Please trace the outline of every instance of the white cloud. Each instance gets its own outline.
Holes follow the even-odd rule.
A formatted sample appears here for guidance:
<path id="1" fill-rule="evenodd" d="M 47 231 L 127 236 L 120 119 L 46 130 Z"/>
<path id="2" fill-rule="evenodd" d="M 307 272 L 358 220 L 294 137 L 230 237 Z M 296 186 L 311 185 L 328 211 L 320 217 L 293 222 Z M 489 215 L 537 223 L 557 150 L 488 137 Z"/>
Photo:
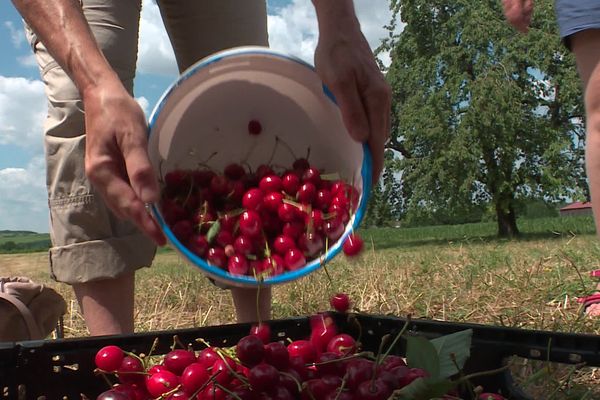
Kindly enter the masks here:
<path id="1" fill-rule="evenodd" d="M 174 55 L 167 33 L 166 33 L 158 7 L 154 1 L 148 0 L 143 0 L 142 10 L 140 24 L 140 32 L 138 56 L 137 66 L 138 72 L 143 73 L 176 76 L 178 71 Z"/>
<path id="2" fill-rule="evenodd" d="M 44 93 L 44 84 L 38 80 L 30 80 L 20 77 L 8 77 L 0 76 L 0 145 L 13 144 L 29 149 L 42 149 L 42 141 L 43 123 L 47 113 L 47 105 Z"/>
<path id="3" fill-rule="evenodd" d="M 32 230 L 38 232 L 49 232 L 48 219 L 47 195 L 45 183 L 45 164 L 43 155 L 38 155 L 31 159 L 25 168 L 10 168 L 0 169 L 0 190 L 2 194 L 0 198 L 0 218 L 1 224 L 0 229 L 24 230 Z"/>
<path id="4" fill-rule="evenodd" d="M 143 96 L 141 96 L 134 99 L 138 102 L 138 103 L 146 115 L 148 115 L 149 109 L 149 101 Z"/>
<path id="5" fill-rule="evenodd" d="M 25 34 L 23 29 L 21 28 L 23 27 L 17 28 L 16 29 L 12 21 L 5 21 L 4 23 L 5 27 L 9 30 L 10 37 L 13 44 L 15 48 L 19 48 L 26 40 Z"/>
<path id="6" fill-rule="evenodd" d="M 37 67 L 38 65 L 35 55 L 31 52 L 29 55 L 17 57 L 17 61 L 18 61 L 20 65 L 27 67 Z"/>

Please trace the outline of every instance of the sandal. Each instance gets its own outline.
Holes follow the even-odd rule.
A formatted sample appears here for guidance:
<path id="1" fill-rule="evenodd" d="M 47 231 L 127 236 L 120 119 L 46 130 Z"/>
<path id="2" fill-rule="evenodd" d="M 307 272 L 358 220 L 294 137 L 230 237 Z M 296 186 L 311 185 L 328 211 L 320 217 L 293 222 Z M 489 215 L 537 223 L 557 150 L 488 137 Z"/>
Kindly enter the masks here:
<path id="1" fill-rule="evenodd" d="M 585 312 L 589 306 L 593 305 L 594 304 L 600 304 L 600 293 L 596 293 L 589 296 L 581 297 L 577 298 L 577 302 L 583 305 L 583 311 Z"/>

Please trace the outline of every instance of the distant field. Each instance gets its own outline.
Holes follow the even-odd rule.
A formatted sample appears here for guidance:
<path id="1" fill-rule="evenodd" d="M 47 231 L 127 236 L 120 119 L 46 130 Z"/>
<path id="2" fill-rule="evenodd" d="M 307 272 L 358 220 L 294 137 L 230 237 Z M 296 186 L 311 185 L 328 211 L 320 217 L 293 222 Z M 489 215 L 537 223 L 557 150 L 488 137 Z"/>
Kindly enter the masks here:
<path id="1" fill-rule="evenodd" d="M 50 246 L 50 238 L 49 234 L 42 233 L 44 234 L 26 231 L 0 231 L 0 253 L 18 253 L 42 251 L 48 249 Z"/>

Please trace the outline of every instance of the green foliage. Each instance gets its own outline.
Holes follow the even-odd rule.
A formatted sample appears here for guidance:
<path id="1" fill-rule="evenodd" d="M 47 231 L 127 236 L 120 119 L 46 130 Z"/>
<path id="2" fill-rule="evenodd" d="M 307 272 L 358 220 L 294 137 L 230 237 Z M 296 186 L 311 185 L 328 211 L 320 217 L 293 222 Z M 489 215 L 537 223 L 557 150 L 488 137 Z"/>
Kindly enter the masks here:
<path id="1" fill-rule="evenodd" d="M 50 239 L 48 234 L 43 234 L 27 231 L 11 231 L 5 230 L 0 232 L 0 253 L 22 253 L 42 251 L 47 250 L 50 246 Z"/>
<path id="2" fill-rule="evenodd" d="M 397 14 L 390 26 L 397 24 L 399 17 L 406 25 L 402 33 L 385 41 L 381 49 L 390 49 L 393 61 L 386 75 L 393 89 L 392 141 L 389 146 L 403 156 L 395 161 L 396 172 L 402 175 L 402 192 L 408 221 L 442 222 L 442 215 L 469 216 L 491 204 L 498 226 L 498 234 L 510 236 L 518 233 L 516 222 L 518 205 L 528 199 L 558 200 L 579 195 L 586 191 L 583 161 L 584 138 L 582 96 L 573 58 L 559 40 L 551 0 L 538 1 L 529 35 L 517 34 L 504 19 L 500 2 L 489 0 L 460 0 L 449 3 L 444 1 L 408 0 L 391 4 Z"/>

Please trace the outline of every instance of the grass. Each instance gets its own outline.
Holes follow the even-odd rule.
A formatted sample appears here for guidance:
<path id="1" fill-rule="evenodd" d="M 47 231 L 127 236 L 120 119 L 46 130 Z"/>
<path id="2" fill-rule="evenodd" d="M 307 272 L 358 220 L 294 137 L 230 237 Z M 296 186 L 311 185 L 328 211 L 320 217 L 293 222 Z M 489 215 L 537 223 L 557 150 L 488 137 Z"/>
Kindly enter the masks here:
<path id="1" fill-rule="evenodd" d="M 297 281 L 274 288 L 273 315 L 276 319 L 299 315 L 306 315 L 329 308 L 328 299 L 333 292 L 346 291 L 354 301 L 354 306 L 362 312 L 442 320 L 555 331 L 600 334 L 600 322 L 583 315 L 575 298 L 593 292 L 596 283 L 587 277 L 588 270 L 600 269 L 600 243 L 595 236 L 592 218 L 570 218 L 519 222 L 523 237 L 518 240 L 495 239 L 495 225 L 473 224 L 456 226 L 401 229 L 370 229 L 361 231 L 367 247 L 361 256 L 353 261 L 339 256 L 327 268 L 333 283 L 329 282 L 323 269 Z M 193 267 L 189 266 L 172 251 L 163 250 L 159 252 L 152 267 L 139 271 L 137 281 L 135 322 L 137 331 L 162 330 L 229 323 L 234 320 L 234 308 L 228 293 L 215 287 Z M 31 277 L 47 282 L 62 293 L 70 305 L 66 321 L 66 336 L 86 335 L 85 328 L 69 287 L 50 282 L 39 252 L 27 255 L 0 255 L 0 265 L 24 265 L 30 256 L 37 266 L 29 269 Z M 588 368 L 569 376 L 570 382 L 599 385 L 599 370 Z M 540 368 L 536 365 L 528 364 L 518 370 L 531 372 Z M 563 383 L 564 367 L 556 375 Z M 577 398 L 563 396 L 555 399 Z"/>

